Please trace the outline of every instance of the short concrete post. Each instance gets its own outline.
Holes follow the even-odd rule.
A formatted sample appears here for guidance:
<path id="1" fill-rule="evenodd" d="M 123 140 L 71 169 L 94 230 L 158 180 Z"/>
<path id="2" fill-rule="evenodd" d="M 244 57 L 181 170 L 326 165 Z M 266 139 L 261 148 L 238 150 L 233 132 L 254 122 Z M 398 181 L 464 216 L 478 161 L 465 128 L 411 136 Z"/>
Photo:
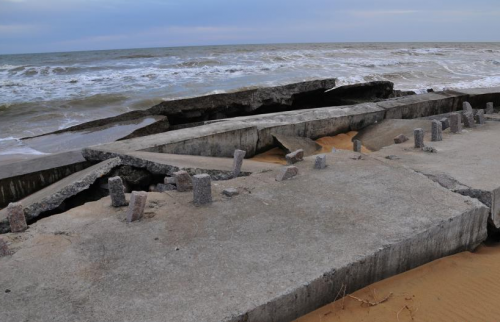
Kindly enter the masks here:
<path id="1" fill-rule="evenodd" d="M 422 128 L 418 128 L 414 130 L 414 147 L 417 148 L 422 148 L 425 146 L 424 143 L 424 131 Z"/>
<path id="2" fill-rule="evenodd" d="M 463 109 L 464 113 L 471 112 L 469 113 L 473 113 L 473 109 L 470 103 L 468 102 L 463 102 Z"/>
<path id="3" fill-rule="evenodd" d="M 442 141 L 442 124 L 440 121 L 434 120 L 433 119 L 431 126 L 431 141 L 435 142 L 436 141 Z"/>
<path id="4" fill-rule="evenodd" d="M 303 161 L 304 153 L 303 149 L 300 149 L 286 155 L 285 158 L 287 162 L 288 165 L 294 164 L 298 162 Z"/>
<path id="5" fill-rule="evenodd" d="M 298 168 L 294 166 L 286 166 L 282 168 L 281 168 L 276 178 L 276 181 L 282 181 L 290 179 L 295 176 L 298 175 Z"/>
<path id="6" fill-rule="evenodd" d="M 24 212 L 23 207 L 21 203 L 10 203 L 7 208 L 7 214 L 10 225 L 11 232 L 15 233 L 24 231 L 28 228 Z"/>
<path id="7" fill-rule="evenodd" d="M 182 192 L 190 191 L 192 188 L 192 178 L 186 171 L 182 170 L 181 171 L 175 172 L 174 171 L 173 176 L 175 178 L 176 188 L 177 186 L 177 191 Z"/>
<path id="8" fill-rule="evenodd" d="M 479 109 L 481 110 L 478 110 L 475 117 L 476 117 L 477 124 L 485 124 L 485 119 L 484 114 L 485 114 L 483 109 Z"/>
<path id="9" fill-rule="evenodd" d="M 362 145 L 360 140 L 354 140 L 353 143 L 353 151 L 356 152 L 361 152 L 361 149 Z"/>
<path id="10" fill-rule="evenodd" d="M 442 129 L 443 131 L 450 127 L 450 122 L 449 118 L 442 118 L 440 121 L 440 122 L 442 125 Z"/>
<path id="11" fill-rule="evenodd" d="M 233 173 L 233 178 L 237 178 L 239 176 L 245 155 L 246 155 L 246 151 L 240 150 L 238 149 L 234 151 L 233 168 L 232 167 Z"/>
<path id="12" fill-rule="evenodd" d="M 319 154 L 321 155 L 317 155 L 315 160 L 314 169 L 322 169 L 326 168 L 326 155 L 324 154 Z"/>
<path id="13" fill-rule="evenodd" d="M 461 115 L 457 113 L 451 113 L 450 116 L 450 129 L 452 133 L 461 133 L 462 130 Z"/>
<path id="14" fill-rule="evenodd" d="M 475 127 L 474 118 L 474 116 L 472 112 L 467 112 L 463 114 L 464 118 L 464 126 L 467 128 L 471 128 Z"/>
<path id="15" fill-rule="evenodd" d="M 493 102 L 488 102 L 486 105 L 486 109 L 485 113 L 488 114 L 493 114 L 494 112 L 494 106 Z"/>
<path id="16" fill-rule="evenodd" d="M 127 220 L 128 222 L 132 222 L 138 220 L 140 220 L 143 216 L 144 211 L 146 204 L 147 197 L 147 193 L 143 191 L 137 192 L 139 191 L 132 191 L 130 201 L 129 207 L 127 213 Z"/>
<path id="17" fill-rule="evenodd" d="M 203 205 L 208 204 L 212 202 L 211 181 L 210 175 L 206 174 L 193 175 L 193 201 L 195 205 Z"/>
<path id="18" fill-rule="evenodd" d="M 122 179 L 118 176 L 117 177 L 113 177 L 108 179 L 108 186 L 110 194 L 112 206 L 115 207 L 120 207 L 128 205 L 125 195 L 125 187 L 124 187 Z"/>

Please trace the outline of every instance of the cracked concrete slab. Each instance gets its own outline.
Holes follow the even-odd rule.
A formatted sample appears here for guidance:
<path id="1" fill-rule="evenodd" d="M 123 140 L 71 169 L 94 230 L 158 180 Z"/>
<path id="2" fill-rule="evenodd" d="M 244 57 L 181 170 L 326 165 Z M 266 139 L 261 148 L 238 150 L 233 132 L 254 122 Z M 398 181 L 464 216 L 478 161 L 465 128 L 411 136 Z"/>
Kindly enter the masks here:
<path id="1" fill-rule="evenodd" d="M 42 213 L 56 208 L 68 198 L 75 195 L 84 190 L 88 189 L 92 183 L 99 178 L 107 174 L 115 167 L 121 164 L 120 158 L 113 158 L 100 163 L 75 173 L 40 190 L 19 201 L 23 205 L 25 214 L 27 221 L 33 220 Z M 0 210 L 0 233 L 4 233 L 10 230 L 6 209 Z"/>
<path id="2" fill-rule="evenodd" d="M 476 200 L 453 193 L 414 171 L 379 161 L 368 156 L 353 161 L 354 152 L 339 151 L 328 155 L 328 168 L 313 170 L 314 156 L 297 164 L 299 175 L 281 183 L 274 180 L 278 170 L 212 183 L 213 204 L 197 208 L 192 203 L 192 194 L 175 192 L 149 193 L 144 219 L 133 223 L 126 223 L 124 211 L 110 206 L 110 199 L 106 198 L 36 222 L 23 235 L 3 234 L 14 254 L 0 258 L 0 289 L 10 289 L 10 293 L 0 292 L 0 321 L 11 322 L 29 319 L 37 321 L 173 321 L 238 322 L 289 321 L 332 301 L 342 286 L 347 285 L 348 292 L 455 252 L 473 249 L 486 238 L 487 208 Z M 220 193 L 228 187 L 238 188 L 240 195 L 228 199 Z"/>
<path id="3" fill-rule="evenodd" d="M 491 222 L 496 228 L 500 228 L 500 170 L 500 139 L 500 122 L 488 122 L 471 129 L 464 129 L 461 134 L 452 134 L 447 130 L 443 132 L 443 141 L 435 142 L 430 142 L 430 135 L 427 135 L 425 144 L 437 148 L 437 153 L 426 153 L 418 149 L 413 149 L 413 140 L 397 145 L 388 146 L 372 154 L 372 156 L 389 163 L 403 165 L 409 168 L 422 173 L 446 187 L 461 194 L 470 196 L 478 199 L 486 205 L 491 208 Z M 389 160 L 384 157 L 393 155 L 399 158 L 394 160 Z"/>

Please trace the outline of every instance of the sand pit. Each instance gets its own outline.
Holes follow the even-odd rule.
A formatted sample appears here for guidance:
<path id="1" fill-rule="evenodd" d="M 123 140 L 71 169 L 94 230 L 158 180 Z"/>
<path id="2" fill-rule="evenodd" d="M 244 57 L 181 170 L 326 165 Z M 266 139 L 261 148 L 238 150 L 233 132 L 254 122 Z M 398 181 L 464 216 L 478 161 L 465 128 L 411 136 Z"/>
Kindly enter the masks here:
<path id="1" fill-rule="evenodd" d="M 500 306 L 498 306 L 498 293 L 500 286 L 500 245 L 488 246 L 483 245 L 474 253 L 466 252 L 440 259 L 415 269 L 371 285 L 352 294 L 356 299 L 348 296 L 342 299 L 342 291 L 338 300 L 296 320 L 296 322 L 331 322 L 336 321 L 351 322 L 371 321 L 369 322 L 407 321 L 497 321 L 500 316 Z M 388 298 L 385 302 L 372 306 L 359 300 L 369 301 L 374 304 Z"/>
<path id="2" fill-rule="evenodd" d="M 351 132 L 335 135 L 337 136 L 329 136 L 320 138 L 315 141 L 321 145 L 322 149 L 318 150 L 316 154 L 326 153 L 330 153 L 332 150 L 332 148 L 344 150 L 348 150 L 352 151 L 353 147 L 352 138 L 359 132 L 353 131 L 349 131 Z M 287 165 L 285 157 L 285 151 L 277 147 L 265 152 L 254 156 L 251 160 L 256 161 Z M 371 151 L 366 148 L 362 145 L 362 153 L 368 153 Z"/>

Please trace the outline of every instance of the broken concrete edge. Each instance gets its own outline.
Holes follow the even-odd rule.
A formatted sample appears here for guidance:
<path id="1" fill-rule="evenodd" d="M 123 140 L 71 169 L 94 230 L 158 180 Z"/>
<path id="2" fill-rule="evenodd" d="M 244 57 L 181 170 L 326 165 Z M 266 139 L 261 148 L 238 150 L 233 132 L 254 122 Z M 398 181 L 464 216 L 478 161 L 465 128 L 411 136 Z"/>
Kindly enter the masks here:
<path id="1" fill-rule="evenodd" d="M 24 199 L 19 201 L 23 206 L 24 213 L 28 222 L 36 218 L 44 212 L 52 210 L 56 208 L 60 205 L 67 199 L 87 189 L 99 178 L 109 173 L 114 168 L 122 164 L 120 158 L 113 158 L 102 162 L 84 170 L 90 172 L 81 178 L 77 178 L 80 173 L 76 173 L 53 184 Z M 0 211 L 0 233 L 5 233 L 10 231 L 6 209 Z M 55 185 L 63 185 L 52 192 L 46 192 L 51 189 L 54 189 Z M 43 196 L 37 200 L 38 195 L 44 194 L 45 192 L 50 193 L 46 196 Z M 29 198 L 35 199 L 32 203 Z"/>
<path id="2" fill-rule="evenodd" d="M 93 164 L 85 159 L 80 151 L 71 151 L 58 154 L 50 155 L 2 166 L 0 168 L 0 208 L 6 207 L 9 202 L 17 201 L 45 187 L 74 173 L 89 167 Z"/>
<path id="3" fill-rule="evenodd" d="M 232 157 L 235 149 L 241 149 L 247 151 L 246 157 L 251 157 L 274 146 L 274 135 L 278 134 L 305 137 L 312 139 L 352 131 L 356 131 L 385 119 L 396 118 L 415 118 L 447 113 L 459 110 L 463 101 L 469 100 L 482 107 L 488 101 L 500 101 L 500 88 L 489 90 L 495 92 L 482 92 L 474 94 L 447 91 L 416 95 L 392 99 L 377 103 L 365 103 L 356 105 L 319 108 L 234 118 L 229 120 L 205 125 L 195 128 L 185 129 L 134 139 L 111 143 L 87 148 L 87 151 L 93 150 L 93 160 L 103 160 L 107 158 L 106 151 L 142 151 L 163 153 L 228 157 Z M 478 104 L 482 99 L 484 104 Z"/>
<path id="4" fill-rule="evenodd" d="M 105 160 L 111 158 L 121 158 L 122 165 L 126 165 L 134 167 L 145 169 L 154 175 L 159 175 L 172 176 L 174 172 L 184 170 L 191 176 L 199 174 L 209 174 L 212 180 L 216 181 L 219 180 L 228 180 L 233 178 L 233 170 L 221 170 L 206 168 L 179 167 L 144 159 L 139 157 L 133 156 L 123 152 L 101 151 L 103 152 L 96 155 L 96 151 L 92 149 L 84 149 L 83 154 L 88 160 L 99 161 L 103 158 Z M 238 176 L 248 176 L 252 174 L 252 172 L 245 171 L 241 171 Z"/>
<path id="5" fill-rule="evenodd" d="M 352 293 L 366 286 L 425 264 L 434 260 L 463 251 L 472 251 L 482 243 L 487 237 L 486 223 L 488 219 L 488 209 L 476 200 L 467 198 L 473 208 L 457 217 L 442 221 L 410 238 L 402 240 L 398 243 L 387 246 L 369 256 L 355 260 L 339 269 L 323 274 L 311 282 L 292 290 L 287 290 L 267 303 L 258 303 L 243 312 L 237 312 L 223 321 L 227 322 L 254 322 L 267 321 L 284 322 L 291 321 L 334 301 L 340 289 L 346 288 L 346 294 Z M 411 259 L 403 255 L 408 253 L 412 253 Z M 464 231 L 471 233 L 464 235 Z"/>

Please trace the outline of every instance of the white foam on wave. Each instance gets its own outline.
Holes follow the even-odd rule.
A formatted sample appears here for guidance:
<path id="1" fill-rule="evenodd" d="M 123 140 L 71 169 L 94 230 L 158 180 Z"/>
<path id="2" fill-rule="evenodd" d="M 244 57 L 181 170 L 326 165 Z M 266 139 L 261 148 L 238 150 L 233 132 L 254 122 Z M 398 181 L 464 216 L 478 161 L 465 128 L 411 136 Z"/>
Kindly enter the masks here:
<path id="1" fill-rule="evenodd" d="M 30 147 L 25 145 L 19 138 L 11 137 L 6 137 L 4 138 L 0 138 L 0 155 L 17 155 L 15 154 L 24 155 L 44 155 L 48 153 L 46 153 L 36 150 Z"/>

